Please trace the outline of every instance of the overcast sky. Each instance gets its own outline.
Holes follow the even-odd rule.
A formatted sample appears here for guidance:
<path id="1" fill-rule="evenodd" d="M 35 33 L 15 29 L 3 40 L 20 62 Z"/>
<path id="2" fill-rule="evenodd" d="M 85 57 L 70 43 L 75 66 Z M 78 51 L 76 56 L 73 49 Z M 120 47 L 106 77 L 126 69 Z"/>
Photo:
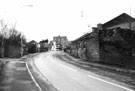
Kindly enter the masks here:
<path id="1" fill-rule="evenodd" d="M 12 24 L 12 25 L 16 24 L 16 28 L 24 34 L 28 40 L 32 40 L 33 39 L 37 41 L 39 41 L 43 39 L 47 39 L 52 40 L 53 36 L 59 36 L 57 35 L 66 36 L 69 40 L 73 40 L 79 37 L 85 33 L 91 31 L 91 27 L 95 27 L 97 23 L 104 23 L 117 16 L 125 12 L 125 13 L 130 14 L 130 7 L 131 9 L 131 16 L 135 18 L 135 0 L 0 0 L 0 19 L 4 19 L 4 21 L 10 25 Z M 82 10 L 83 12 L 83 18 L 82 15 Z M 87 26 L 89 25 L 90 27 Z"/>

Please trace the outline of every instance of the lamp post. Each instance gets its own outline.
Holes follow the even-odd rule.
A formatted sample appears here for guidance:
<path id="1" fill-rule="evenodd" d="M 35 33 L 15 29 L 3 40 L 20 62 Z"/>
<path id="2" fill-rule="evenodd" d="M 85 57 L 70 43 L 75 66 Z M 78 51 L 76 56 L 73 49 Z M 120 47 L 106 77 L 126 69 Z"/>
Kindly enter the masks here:
<path id="1" fill-rule="evenodd" d="M 21 37 L 20 39 L 21 43 L 21 58 L 23 55 L 24 50 L 23 47 L 23 36 L 21 34 L 20 38 Z M 22 5 L 20 8 L 33 7 L 33 5 Z"/>

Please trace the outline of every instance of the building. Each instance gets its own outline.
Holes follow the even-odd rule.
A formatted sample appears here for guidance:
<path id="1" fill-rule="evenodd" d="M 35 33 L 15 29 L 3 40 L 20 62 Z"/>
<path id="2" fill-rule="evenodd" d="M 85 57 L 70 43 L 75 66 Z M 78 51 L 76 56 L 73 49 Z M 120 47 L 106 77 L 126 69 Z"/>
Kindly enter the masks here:
<path id="1" fill-rule="evenodd" d="M 131 29 L 134 30 L 135 23 L 135 19 L 125 13 L 123 13 L 115 18 L 103 24 L 97 24 L 97 27 L 94 27 L 92 28 L 93 32 L 85 34 L 76 39 L 77 40 L 72 41 L 70 49 L 67 52 L 76 57 L 78 57 L 85 60 L 90 61 L 105 63 L 114 65 L 118 65 L 127 67 L 131 68 L 135 68 L 135 62 L 131 55 L 135 56 L 135 52 L 134 46 L 135 40 L 134 34 L 135 36 L 135 31 L 130 31 Z"/>
<path id="2" fill-rule="evenodd" d="M 37 42 L 34 40 L 31 41 L 27 43 L 28 53 L 36 53 L 37 51 Z"/>
<path id="3" fill-rule="evenodd" d="M 43 40 L 39 42 L 40 48 L 38 49 L 41 49 L 37 51 L 40 52 L 38 51 L 42 52 L 45 52 L 49 50 L 49 46 L 48 39 L 44 40 Z"/>
<path id="4" fill-rule="evenodd" d="M 134 18 L 129 15 L 125 13 L 122 13 L 122 14 L 114 18 L 103 24 L 97 24 L 97 28 L 100 30 L 105 29 L 111 29 L 120 27 L 120 28 L 124 29 L 128 29 L 135 30 L 135 18 Z"/>
<path id="5" fill-rule="evenodd" d="M 55 43 L 60 45 L 63 47 L 70 45 L 69 44 L 69 42 L 66 36 L 55 36 L 54 38 L 53 36 L 53 41 L 57 42 Z"/>

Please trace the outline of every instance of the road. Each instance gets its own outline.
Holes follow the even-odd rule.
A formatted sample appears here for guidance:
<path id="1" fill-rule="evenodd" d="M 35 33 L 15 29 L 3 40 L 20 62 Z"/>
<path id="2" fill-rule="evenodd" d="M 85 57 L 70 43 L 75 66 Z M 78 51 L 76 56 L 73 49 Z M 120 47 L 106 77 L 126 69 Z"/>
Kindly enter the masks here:
<path id="1" fill-rule="evenodd" d="M 45 53 L 38 55 L 38 56 L 34 61 L 35 65 L 42 75 L 56 88 L 60 91 L 134 91 L 128 88 L 118 84 L 117 81 L 115 84 L 114 82 L 109 80 L 109 81 L 106 80 L 97 75 L 94 74 L 94 73 L 83 70 L 77 67 L 67 63 L 53 56 L 53 55 L 58 52 L 52 51 Z"/>

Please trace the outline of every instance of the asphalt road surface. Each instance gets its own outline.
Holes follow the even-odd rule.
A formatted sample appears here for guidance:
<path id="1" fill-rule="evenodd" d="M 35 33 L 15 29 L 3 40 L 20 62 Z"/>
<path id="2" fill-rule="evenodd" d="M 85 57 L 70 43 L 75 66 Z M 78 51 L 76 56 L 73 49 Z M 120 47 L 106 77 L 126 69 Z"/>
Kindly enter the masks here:
<path id="1" fill-rule="evenodd" d="M 83 70 L 77 67 L 67 63 L 51 55 L 58 53 L 54 51 L 49 51 L 51 52 L 44 53 L 39 55 L 34 61 L 35 65 L 42 75 L 56 88 L 60 91 L 134 91 L 128 88 L 118 84 L 119 83 L 115 83 L 112 81 L 108 81 L 104 79 L 100 78 L 101 77 L 94 74 L 94 73 Z"/>

